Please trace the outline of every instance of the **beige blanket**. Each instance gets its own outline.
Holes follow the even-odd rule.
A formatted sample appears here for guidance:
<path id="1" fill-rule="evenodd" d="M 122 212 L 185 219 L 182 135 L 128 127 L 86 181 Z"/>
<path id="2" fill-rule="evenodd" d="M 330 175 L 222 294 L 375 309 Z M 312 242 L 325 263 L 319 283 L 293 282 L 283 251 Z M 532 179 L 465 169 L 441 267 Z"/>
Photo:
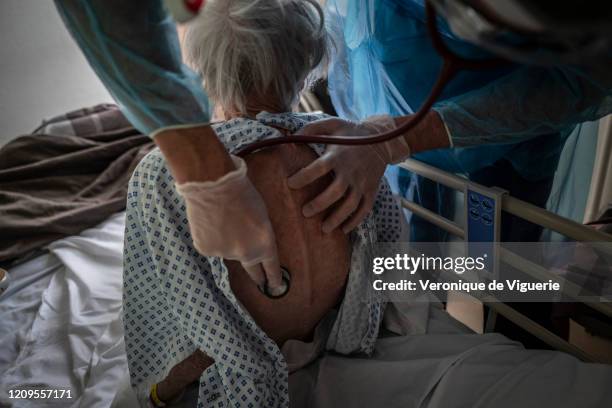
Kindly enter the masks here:
<path id="1" fill-rule="evenodd" d="M 151 139 L 132 128 L 115 105 L 99 105 L 93 108 L 79 110 L 52 119 L 44 123 L 35 133 L 17 138 L 0 149 L 0 262 L 10 261 L 60 238 L 76 234 L 105 220 L 108 216 L 125 208 L 128 181 L 134 168 L 140 160 L 153 146 Z"/>

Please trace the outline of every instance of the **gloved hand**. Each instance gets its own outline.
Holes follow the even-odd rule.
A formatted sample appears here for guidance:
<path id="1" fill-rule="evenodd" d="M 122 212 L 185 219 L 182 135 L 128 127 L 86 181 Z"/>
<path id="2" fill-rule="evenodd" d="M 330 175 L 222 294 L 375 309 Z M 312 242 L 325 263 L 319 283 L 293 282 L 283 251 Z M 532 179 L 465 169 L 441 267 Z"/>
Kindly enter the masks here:
<path id="1" fill-rule="evenodd" d="M 298 189 L 304 187 L 333 170 L 335 176 L 333 182 L 319 195 L 303 207 L 303 215 L 308 218 L 333 206 L 333 210 L 324 221 L 322 228 L 324 232 L 329 233 L 340 225 L 346 234 L 360 224 L 372 208 L 379 185 L 387 164 L 395 163 L 410 155 L 410 149 L 404 138 L 400 137 L 387 142 L 371 145 L 354 146 L 346 145 L 329 145 L 323 155 L 306 167 L 290 177 L 288 181 L 289 188 Z M 366 121 L 358 124 L 335 118 L 314 122 L 304 127 L 298 134 L 315 135 L 365 136 L 383 132 L 396 127 L 393 118 L 386 116 L 370 118 Z"/>
<path id="2" fill-rule="evenodd" d="M 216 256 L 239 261 L 254 282 L 261 287 L 267 283 L 270 293 L 281 292 L 283 287 L 275 237 L 265 204 L 259 193 L 248 178 L 246 162 L 235 156 L 231 157 L 237 169 L 214 181 L 198 182 L 188 182 L 176 185 L 178 193 L 185 198 L 188 219 L 195 249 L 203 255 Z"/>

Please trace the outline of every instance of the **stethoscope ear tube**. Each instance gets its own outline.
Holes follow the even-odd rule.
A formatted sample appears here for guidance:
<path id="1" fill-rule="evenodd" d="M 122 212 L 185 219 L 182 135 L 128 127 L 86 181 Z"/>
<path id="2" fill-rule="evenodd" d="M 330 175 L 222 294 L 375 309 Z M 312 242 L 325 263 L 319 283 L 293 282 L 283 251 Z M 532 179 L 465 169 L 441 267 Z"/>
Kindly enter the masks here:
<path id="1" fill-rule="evenodd" d="M 429 95 L 418 111 L 407 121 L 398 127 L 386 132 L 366 137 L 336 136 L 292 135 L 258 141 L 246 146 L 234 153 L 241 157 L 261 149 L 286 143 L 311 144 L 354 145 L 364 145 L 382 143 L 405 134 L 417 126 L 424 118 L 447 85 L 459 70 L 470 70 L 491 69 L 508 63 L 507 61 L 499 58 L 472 60 L 464 58 L 452 52 L 443 41 L 437 27 L 437 15 L 431 1 L 427 0 L 426 7 L 427 27 L 434 47 L 442 57 L 444 61 L 437 79 Z"/>

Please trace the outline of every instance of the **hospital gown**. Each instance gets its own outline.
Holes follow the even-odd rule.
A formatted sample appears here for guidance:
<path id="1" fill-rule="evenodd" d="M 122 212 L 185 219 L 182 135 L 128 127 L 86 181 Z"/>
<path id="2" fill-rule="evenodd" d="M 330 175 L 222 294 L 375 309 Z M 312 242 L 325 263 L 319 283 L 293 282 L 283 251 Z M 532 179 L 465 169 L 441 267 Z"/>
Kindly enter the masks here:
<path id="1" fill-rule="evenodd" d="M 198 407 L 279 407 L 288 406 L 288 375 L 287 364 L 277 345 L 264 333 L 241 307 L 230 288 L 227 268 L 219 258 L 202 256 L 193 247 L 183 200 L 176 192 L 173 180 L 161 154 L 156 149 L 139 164 L 131 179 L 127 205 L 124 268 L 124 317 L 126 348 L 132 385 L 143 405 L 147 403 L 149 387 L 162 380 L 173 366 L 199 349 L 214 359 L 215 363 L 206 369 L 200 379 Z M 386 305 L 379 292 L 369 290 L 367 272 L 363 270 L 365 247 L 376 242 L 391 242 L 400 240 L 403 232 L 400 208 L 391 195 L 388 185 L 382 180 L 373 211 L 351 235 L 352 251 L 350 272 L 344 297 L 326 344 L 326 349 L 345 354 L 358 352 L 369 353 L 373 350 Z M 257 140 L 280 136 L 280 131 L 264 125 L 269 124 L 295 132 L 308 122 L 326 117 L 319 114 L 261 114 L 257 115 L 257 120 L 237 118 L 213 127 L 230 153 Z M 319 155 L 323 152 L 324 146 L 312 146 Z"/>

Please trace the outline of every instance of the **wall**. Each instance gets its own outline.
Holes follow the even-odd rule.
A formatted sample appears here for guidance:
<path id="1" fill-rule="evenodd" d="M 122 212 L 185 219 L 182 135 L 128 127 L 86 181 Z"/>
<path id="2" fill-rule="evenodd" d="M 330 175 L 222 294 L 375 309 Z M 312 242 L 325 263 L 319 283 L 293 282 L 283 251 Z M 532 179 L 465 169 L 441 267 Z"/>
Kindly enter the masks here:
<path id="1" fill-rule="evenodd" d="M 0 0 L 0 7 L 0 106 L 0 146 L 20 134 L 27 133 L 35 129 L 42 119 L 74 109 L 112 100 L 85 60 L 64 26 L 51 0 Z"/>

